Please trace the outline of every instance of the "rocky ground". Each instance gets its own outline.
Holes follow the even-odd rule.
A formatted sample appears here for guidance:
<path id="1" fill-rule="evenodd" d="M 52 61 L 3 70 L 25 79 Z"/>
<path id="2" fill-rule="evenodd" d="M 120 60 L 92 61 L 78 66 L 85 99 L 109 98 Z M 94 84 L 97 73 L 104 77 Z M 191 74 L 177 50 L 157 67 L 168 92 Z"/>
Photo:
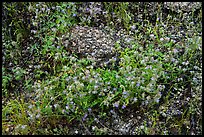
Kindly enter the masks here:
<path id="1" fill-rule="evenodd" d="M 72 44 L 77 49 L 73 49 L 77 52 L 92 58 L 97 62 L 99 62 L 100 66 L 104 66 L 104 62 L 108 63 L 111 58 L 118 60 L 116 51 L 113 43 L 117 42 L 122 43 L 123 50 L 127 47 L 131 48 L 131 41 L 136 39 L 130 35 L 134 34 L 137 30 L 133 27 L 129 34 L 128 34 L 122 29 L 118 31 L 113 31 L 109 30 L 103 31 L 99 28 L 85 27 L 78 26 L 73 28 L 71 32 L 75 40 Z M 131 107 L 127 109 L 128 115 L 122 115 L 118 112 L 113 111 L 111 112 L 113 115 L 111 119 L 101 122 L 99 121 L 95 123 L 99 126 L 95 126 L 89 127 L 89 131 L 93 131 L 97 127 L 101 127 L 102 131 L 111 135 L 117 134 L 118 135 L 131 135 L 140 134 L 139 129 L 144 129 L 143 123 L 145 120 L 150 127 L 154 123 L 149 119 L 145 119 L 152 114 L 148 112 L 142 113 L 135 108 L 135 111 L 131 111 Z M 178 115 L 183 112 L 179 111 L 181 107 L 186 105 L 189 100 L 190 96 L 189 97 L 183 94 L 178 94 L 177 100 L 174 100 L 171 105 L 177 107 L 170 107 L 168 112 L 164 113 L 163 110 L 165 105 L 160 104 L 159 110 L 164 117 L 170 117 Z M 187 16 L 189 12 L 200 8 L 201 3 L 187 3 L 189 2 L 184 3 L 176 2 L 177 3 L 169 2 L 164 3 L 164 8 L 174 12 L 176 14 L 182 11 L 187 12 L 182 16 Z M 189 29 L 181 29 L 181 26 L 167 26 L 163 25 L 166 34 L 167 32 L 171 38 L 175 42 L 183 42 L 186 36 L 190 37 L 191 33 L 188 33 Z M 82 134 L 91 134 L 86 131 L 81 131 L 77 128 L 73 129 L 73 131 L 77 131 L 77 133 Z M 149 134 L 157 134 L 158 129 L 152 128 Z M 171 134 L 177 134 L 177 131 L 172 128 Z M 202 36 L 202 32 L 198 32 L 198 35 Z M 165 124 L 165 121 L 161 121 L 160 124 Z M 105 62 L 100 60 L 105 57 Z M 149 4 L 154 7 L 157 4 L 153 4 Z M 192 134 L 195 134 L 195 131 L 192 131 Z M 111 33 L 107 33 L 107 31 L 111 31 Z M 177 33 L 176 30 L 180 30 Z M 83 125 L 81 128 L 83 129 Z"/>
<path id="2" fill-rule="evenodd" d="M 158 27 L 160 28 L 158 34 L 165 34 L 165 37 L 161 37 L 159 41 L 164 44 L 170 42 L 180 45 L 176 53 L 183 54 L 185 47 L 191 44 L 184 44 L 189 42 L 192 38 L 196 38 L 199 43 L 202 38 L 202 29 L 195 26 L 203 26 L 198 21 L 191 18 L 198 15 L 192 15 L 192 11 L 197 11 L 202 7 L 201 3 L 185 2 L 164 2 L 163 4 L 155 3 L 146 3 L 140 2 L 138 7 L 134 7 L 129 11 L 133 13 L 133 16 L 130 22 L 137 22 L 131 26 L 129 30 L 125 29 L 121 24 L 122 21 L 117 19 L 116 15 L 113 14 L 111 21 L 116 27 L 112 28 L 105 23 L 106 18 L 107 19 L 103 4 L 99 2 L 89 2 L 87 3 L 82 3 L 78 10 L 80 14 L 79 18 L 82 17 L 94 23 L 89 26 L 83 24 L 83 22 L 71 27 L 70 32 L 61 35 L 62 44 L 69 54 L 76 54 L 79 59 L 84 58 L 88 58 L 92 61 L 92 65 L 96 68 L 100 67 L 103 68 L 113 68 L 119 66 L 120 58 L 120 53 L 117 47 L 117 43 L 121 44 L 120 51 L 122 51 L 126 48 L 132 48 L 132 41 L 139 41 L 139 43 L 145 47 L 149 44 L 153 44 L 158 45 L 155 34 L 149 34 L 148 31 L 153 27 L 157 26 L 156 22 L 160 22 Z M 185 127 L 183 133 L 184 135 L 186 130 L 190 130 L 191 134 L 201 134 L 200 124 L 195 122 L 201 121 L 195 115 L 202 115 L 201 109 L 202 93 L 199 83 L 203 82 L 201 78 L 202 72 L 199 68 L 195 68 L 195 78 L 198 85 L 198 89 L 193 89 L 189 86 L 184 88 L 187 92 L 185 94 L 178 92 L 172 95 L 173 100 L 169 101 L 168 105 L 161 101 L 151 110 L 155 110 L 160 113 L 160 117 L 157 117 L 157 113 L 153 111 L 145 111 L 148 110 L 144 100 L 138 109 L 134 106 L 129 106 L 122 112 L 116 109 L 111 109 L 105 118 L 103 117 L 94 119 L 95 121 L 89 126 L 83 124 L 83 122 L 77 122 L 70 127 L 69 134 L 94 134 L 95 131 L 106 134 L 113 135 L 131 135 L 144 134 L 140 131 L 145 131 L 146 127 L 150 127 L 149 134 L 165 133 L 177 135 L 176 127 L 166 128 L 160 128 L 166 126 L 166 121 L 175 118 L 180 117 L 185 107 L 189 107 L 188 104 L 189 100 L 192 102 L 196 100 L 199 104 L 195 107 L 196 113 L 191 115 L 191 121 L 185 121 L 183 126 Z M 34 75 L 33 69 L 40 68 L 40 61 L 35 61 L 35 65 L 27 67 L 30 71 L 28 71 L 29 75 Z M 161 7 L 162 11 L 160 14 L 164 18 L 157 18 L 157 12 L 154 11 Z M 194 59 L 199 61 L 197 62 L 202 62 L 202 58 L 199 53 Z M 145 24 L 146 20 L 145 17 L 155 26 L 149 26 Z M 90 112 L 91 116 L 96 117 L 97 112 Z M 174 22 L 167 22 L 165 21 L 170 18 Z M 149 11 L 144 11 L 142 7 L 146 7 Z M 164 53 L 169 50 L 162 49 Z M 155 126 L 161 126 L 157 130 Z M 169 86 L 164 89 L 168 91 Z M 176 15 L 179 18 L 172 18 Z M 29 58 L 35 58 L 30 55 Z M 6 61 L 4 58 L 3 65 Z M 33 92 L 31 96 L 35 96 Z M 201 44 L 199 49 L 202 49 Z M 183 66 L 188 65 L 184 63 Z M 80 126 L 73 126 L 78 124 Z"/>

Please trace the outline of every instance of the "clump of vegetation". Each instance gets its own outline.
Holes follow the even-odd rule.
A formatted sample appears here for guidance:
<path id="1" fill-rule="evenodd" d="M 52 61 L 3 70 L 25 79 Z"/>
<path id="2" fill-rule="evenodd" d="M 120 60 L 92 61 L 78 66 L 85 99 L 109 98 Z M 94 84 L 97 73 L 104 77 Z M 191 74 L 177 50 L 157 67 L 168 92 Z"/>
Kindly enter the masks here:
<path id="1" fill-rule="evenodd" d="M 3 55 L 2 76 L 2 133 L 15 135 L 28 134 L 32 135 L 41 134 L 86 134 L 90 135 L 113 134 L 145 134 L 149 135 L 162 134 L 168 135 L 175 134 L 202 134 L 202 92 L 201 88 L 202 78 L 202 58 L 201 37 L 202 9 L 193 12 L 176 14 L 170 12 L 164 15 L 162 11 L 162 3 L 156 3 L 159 8 L 154 9 L 156 14 L 150 14 L 146 8 L 144 13 L 140 13 L 140 8 L 143 7 L 148 7 L 148 3 L 122 3 L 98 3 L 92 2 L 88 3 L 72 2 L 47 3 L 43 2 L 29 2 L 13 3 L 3 2 L 3 17 L 2 40 L 3 44 L 2 51 Z M 71 52 L 63 44 L 63 35 L 67 33 L 74 25 L 79 25 L 93 27 L 109 27 L 116 31 L 118 27 L 126 33 L 130 35 L 132 39 L 127 38 L 122 42 L 116 41 L 115 46 L 119 59 L 117 67 L 115 65 L 116 58 L 110 60 L 114 67 L 93 67 L 95 62 L 89 58 L 79 58 L 76 53 Z M 133 9 L 138 11 L 137 15 L 133 13 Z M 123 43 L 129 45 L 124 47 Z"/>

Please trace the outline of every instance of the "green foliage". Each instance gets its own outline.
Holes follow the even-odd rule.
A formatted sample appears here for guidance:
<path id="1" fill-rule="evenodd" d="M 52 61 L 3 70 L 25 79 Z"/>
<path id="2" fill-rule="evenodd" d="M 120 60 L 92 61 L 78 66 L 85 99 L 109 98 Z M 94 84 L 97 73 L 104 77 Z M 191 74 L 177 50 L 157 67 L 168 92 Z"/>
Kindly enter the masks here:
<path id="1" fill-rule="evenodd" d="M 129 14 L 128 11 L 128 5 L 131 3 L 125 2 L 119 3 L 106 2 L 104 3 L 105 7 L 105 10 L 106 8 L 109 13 L 109 15 L 114 14 L 115 14 L 116 18 L 118 18 L 118 20 L 116 21 L 123 23 L 121 24 L 125 26 L 124 27 L 129 31 L 129 26 L 130 26 L 129 24 L 131 20 L 130 12 Z M 110 22 L 111 27 L 114 27 L 114 23 L 117 23 L 115 22 L 113 23 L 112 21 L 113 17 L 112 19 L 110 15 L 108 18 L 109 19 L 108 22 Z"/>
<path id="2" fill-rule="evenodd" d="M 116 28 L 118 24 L 112 19 L 116 17 L 128 33 L 132 30 L 131 35 L 136 39 L 128 43 L 131 47 L 125 48 L 117 41 L 115 45 L 120 62 L 117 69 L 97 68 L 92 67 L 93 61 L 85 58 L 80 59 L 75 55 L 68 52 L 62 42 L 62 35 L 69 35 L 69 31 L 71 27 L 79 23 L 91 26 L 90 20 L 83 21 L 79 22 L 77 18 L 84 19 L 78 11 L 79 6 L 83 3 L 63 2 L 56 2 L 52 3 L 40 2 L 31 2 L 9 3 L 3 2 L 3 26 L 2 30 L 3 44 L 2 89 L 3 93 L 2 106 L 2 130 L 3 134 L 15 134 L 19 135 L 30 134 L 72 134 L 72 127 L 81 125 L 88 134 L 115 134 L 103 121 L 115 118 L 110 111 L 115 109 L 118 114 L 124 114 L 126 118 L 130 110 L 138 111 L 143 117 L 135 130 L 135 134 L 171 134 L 176 126 L 178 134 L 190 134 L 190 121 L 194 120 L 200 135 L 202 125 L 201 110 L 202 94 L 200 81 L 202 81 L 202 58 L 201 37 L 198 35 L 201 28 L 198 24 L 188 24 L 181 18 L 184 23 L 176 21 L 170 15 L 166 17 L 166 21 L 162 18 L 161 7 L 158 11 L 155 24 L 147 19 L 144 20 L 142 24 L 133 21 L 133 13 L 130 9 L 138 10 L 140 4 L 134 4 L 131 6 L 129 2 L 115 3 L 103 3 L 104 7 L 107 12 L 107 21 L 112 28 Z M 196 30 L 188 35 L 188 34 L 177 43 L 164 26 L 170 26 L 175 25 L 175 31 L 178 31 L 182 25 L 186 25 L 187 31 Z M 199 22 L 202 16 L 201 11 L 196 19 Z M 148 17 L 146 14 L 148 10 L 145 10 L 144 17 Z M 180 111 L 178 115 L 174 114 L 175 111 Z M 11 94 L 17 90 L 19 94 Z M 134 30 L 132 26 L 138 27 Z M 94 15 L 94 18 L 101 17 Z M 95 127 L 90 131 L 91 127 Z M 182 129 L 186 129 L 184 133 Z"/>
<path id="3" fill-rule="evenodd" d="M 3 29 L 5 36 L 5 37 L 7 40 L 11 38 L 13 40 L 19 43 L 26 38 L 27 35 L 28 37 L 29 32 L 28 32 L 30 28 L 28 26 L 27 28 L 26 18 L 23 19 L 23 16 L 26 16 L 27 8 L 23 8 L 25 7 L 29 4 L 27 3 L 22 3 L 24 2 L 16 3 L 8 3 L 4 2 L 3 5 L 3 14 L 4 20 L 2 26 L 3 24 Z"/>

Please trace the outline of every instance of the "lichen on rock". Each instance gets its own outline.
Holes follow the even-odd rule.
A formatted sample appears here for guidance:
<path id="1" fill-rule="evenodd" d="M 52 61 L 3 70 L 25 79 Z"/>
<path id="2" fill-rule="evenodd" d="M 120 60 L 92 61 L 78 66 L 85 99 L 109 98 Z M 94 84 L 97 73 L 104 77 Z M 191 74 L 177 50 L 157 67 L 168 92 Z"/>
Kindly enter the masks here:
<path id="1" fill-rule="evenodd" d="M 173 11 L 178 12 L 184 11 L 188 12 L 197 10 L 197 9 L 201 8 L 202 4 L 201 2 L 164 2 L 164 7 Z"/>
<path id="2" fill-rule="evenodd" d="M 103 64 L 105 60 L 106 61 L 116 55 L 115 42 L 116 42 L 114 38 L 109 34 L 107 32 L 97 28 L 93 27 L 89 27 L 85 26 L 85 27 L 80 26 L 76 26 L 71 29 L 69 37 L 62 38 L 64 39 L 63 44 L 64 45 L 72 52 L 79 55 L 81 57 L 89 57 L 93 59 L 96 63 L 97 65 L 102 66 L 102 62 Z"/>

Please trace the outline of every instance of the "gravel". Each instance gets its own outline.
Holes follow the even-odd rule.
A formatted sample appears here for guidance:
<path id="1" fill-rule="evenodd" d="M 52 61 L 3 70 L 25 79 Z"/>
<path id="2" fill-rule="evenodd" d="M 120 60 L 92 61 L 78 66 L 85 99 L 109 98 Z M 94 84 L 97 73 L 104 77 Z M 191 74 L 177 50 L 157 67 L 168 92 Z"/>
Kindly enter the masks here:
<path id="1" fill-rule="evenodd" d="M 201 8 L 202 4 L 201 2 L 164 2 L 164 7 L 173 11 L 178 12 L 184 11 L 187 12 L 194 11 Z"/>
<path id="2" fill-rule="evenodd" d="M 80 58 L 87 57 L 91 59 L 96 63 L 97 68 L 98 66 L 103 67 L 110 64 L 111 60 L 117 61 L 118 59 L 118 54 L 115 47 L 115 43 L 118 41 L 122 46 L 123 48 L 131 46 L 124 42 L 127 41 L 129 42 L 134 39 L 132 38 L 126 34 L 124 34 L 124 30 L 118 31 L 117 33 L 112 30 L 105 30 L 99 29 L 101 28 L 82 26 L 76 26 L 71 29 L 71 33 L 68 34 L 63 37 L 63 45 L 65 45 L 70 52 L 73 53 L 77 54 Z"/>

